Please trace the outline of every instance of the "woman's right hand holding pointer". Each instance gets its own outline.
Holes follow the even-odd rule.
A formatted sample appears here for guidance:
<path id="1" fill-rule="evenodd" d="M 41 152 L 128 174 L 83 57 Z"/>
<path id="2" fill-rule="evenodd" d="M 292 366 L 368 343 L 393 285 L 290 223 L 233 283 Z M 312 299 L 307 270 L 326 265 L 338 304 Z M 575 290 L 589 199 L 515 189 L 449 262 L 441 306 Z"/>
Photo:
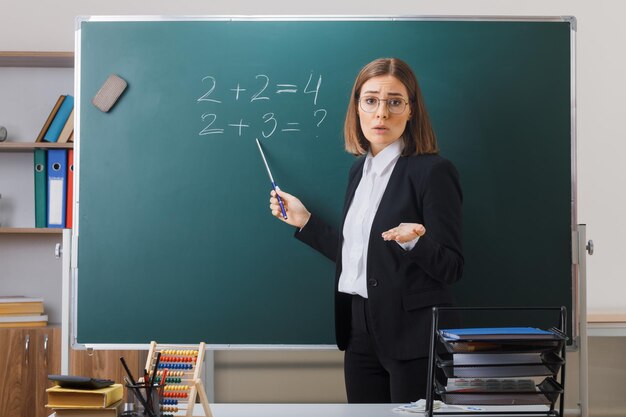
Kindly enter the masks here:
<path id="1" fill-rule="evenodd" d="M 287 219 L 284 219 L 282 213 L 275 190 L 271 190 L 270 207 L 273 216 L 290 225 L 300 228 L 304 227 L 310 218 L 311 214 L 298 198 L 277 188 L 278 194 L 282 200 L 287 215 Z"/>

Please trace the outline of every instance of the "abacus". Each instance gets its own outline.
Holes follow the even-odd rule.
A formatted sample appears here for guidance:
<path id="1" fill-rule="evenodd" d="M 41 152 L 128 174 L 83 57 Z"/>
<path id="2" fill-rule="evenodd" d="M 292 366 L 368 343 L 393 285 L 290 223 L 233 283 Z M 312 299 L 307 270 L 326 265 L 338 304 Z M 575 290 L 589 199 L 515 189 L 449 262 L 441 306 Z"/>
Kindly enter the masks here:
<path id="1" fill-rule="evenodd" d="M 156 372 L 156 382 L 163 386 L 160 403 L 161 417 L 187 416 L 193 417 L 193 410 L 197 394 L 204 410 L 204 416 L 212 417 L 206 392 L 200 377 L 203 365 L 205 348 L 205 343 L 201 342 L 196 349 L 188 346 L 172 345 L 157 345 L 156 341 L 151 341 L 146 363 L 146 369 L 151 377 Z M 164 375 L 166 379 L 160 384 Z"/>

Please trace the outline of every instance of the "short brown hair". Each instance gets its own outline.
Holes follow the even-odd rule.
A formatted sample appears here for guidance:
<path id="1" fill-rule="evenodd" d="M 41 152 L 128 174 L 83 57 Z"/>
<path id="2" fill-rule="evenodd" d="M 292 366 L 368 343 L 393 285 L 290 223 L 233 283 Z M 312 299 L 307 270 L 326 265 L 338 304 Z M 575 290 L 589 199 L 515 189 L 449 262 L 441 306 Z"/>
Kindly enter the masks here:
<path id="1" fill-rule="evenodd" d="M 369 143 L 361 130 L 357 109 L 360 91 L 364 83 L 370 79 L 379 76 L 390 75 L 398 79 L 406 87 L 412 112 L 402 137 L 404 144 L 403 156 L 423 154 L 435 154 L 439 152 L 436 137 L 433 130 L 417 79 L 408 64 L 398 58 L 379 58 L 369 63 L 363 67 L 356 78 L 352 91 L 344 124 L 345 150 L 353 155 L 363 155 L 369 151 Z"/>

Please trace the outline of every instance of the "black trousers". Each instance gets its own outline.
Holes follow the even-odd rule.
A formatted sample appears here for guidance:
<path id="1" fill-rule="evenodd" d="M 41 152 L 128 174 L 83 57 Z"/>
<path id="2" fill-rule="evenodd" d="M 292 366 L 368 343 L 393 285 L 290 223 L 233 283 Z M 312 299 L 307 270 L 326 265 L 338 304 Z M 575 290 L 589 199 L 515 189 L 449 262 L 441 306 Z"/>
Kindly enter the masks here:
<path id="1" fill-rule="evenodd" d="M 345 352 L 344 365 L 344 372 L 348 403 L 406 403 L 424 398 L 426 394 L 428 367 L 429 358 L 419 358 L 411 360 L 397 360 L 382 355 L 369 329 L 368 322 L 370 322 L 366 299 L 355 294 L 352 301 L 352 321 L 350 341 Z"/>

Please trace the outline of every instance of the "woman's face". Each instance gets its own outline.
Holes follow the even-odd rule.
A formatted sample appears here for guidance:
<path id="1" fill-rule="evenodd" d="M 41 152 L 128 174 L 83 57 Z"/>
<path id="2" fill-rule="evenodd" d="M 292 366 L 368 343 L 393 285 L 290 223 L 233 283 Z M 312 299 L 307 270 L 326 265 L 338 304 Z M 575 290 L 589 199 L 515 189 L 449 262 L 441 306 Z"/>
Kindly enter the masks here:
<path id="1" fill-rule="evenodd" d="M 359 94 L 358 112 L 360 124 L 363 133 L 370 144 L 370 150 L 374 156 L 388 145 L 398 140 L 402 135 L 411 114 L 407 90 L 403 83 L 393 76 L 389 75 L 373 77 L 364 83 Z"/>

